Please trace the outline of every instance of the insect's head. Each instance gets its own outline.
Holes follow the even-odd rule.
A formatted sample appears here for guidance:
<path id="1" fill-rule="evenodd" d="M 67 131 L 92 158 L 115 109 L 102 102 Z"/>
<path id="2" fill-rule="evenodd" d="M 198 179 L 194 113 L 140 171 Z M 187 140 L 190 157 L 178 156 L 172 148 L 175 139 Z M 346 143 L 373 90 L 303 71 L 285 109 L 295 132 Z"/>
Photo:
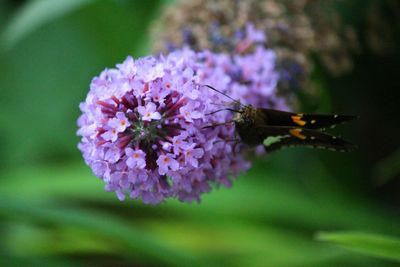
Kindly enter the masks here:
<path id="1" fill-rule="evenodd" d="M 242 106 L 235 115 L 233 119 L 237 126 L 238 125 L 243 125 L 241 126 L 248 125 L 253 125 L 255 121 L 255 116 L 256 114 L 254 113 L 255 109 L 251 106 L 249 105 L 245 105 L 247 106 Z"/>

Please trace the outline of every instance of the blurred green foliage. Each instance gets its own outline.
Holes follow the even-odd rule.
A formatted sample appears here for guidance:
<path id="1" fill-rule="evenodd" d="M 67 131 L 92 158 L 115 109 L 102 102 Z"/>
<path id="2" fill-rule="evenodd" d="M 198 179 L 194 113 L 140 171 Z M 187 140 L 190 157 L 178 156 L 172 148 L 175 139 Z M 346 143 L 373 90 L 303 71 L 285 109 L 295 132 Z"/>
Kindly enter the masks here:
<path id="1" fill-rule="evenodd" d="M 78 103 L 84 99 L 91 79 L 106 67 L 112 67 L 130 54 L 136 57 L 149 53 L 149 27 L 166 1 L 129 1 L 125 0 L 87 1 L 38 0 L 34 1 L 0 1 L 0 110 L 0 266 L 261 266 L 398 266 L 400 259 L 398 202 L 385 202 L 371 179 L 370 171 L 375 167 L 364 162 L 364 152 L 373 153 L 364 148 L 357 154 L 340 154 L 300 149 L 282 151 L 256 162 L 249 173 L 237 179 L 232 189 L 218 189 L 205 196 L 201 204 L 184 204 L 172 200 L 158 206 L 147 206 L 134 201 L 119 202 L 115 196 L 103 191 L 103 183 L 92 175 L 76 148 L 76 120 L 79 114 Z M 359 98 L 368 96 L 369 91 L 363 91 L 351 77 L 336 81 L 324 76 L 323 71 L 317 71 L 317 78 L 334 97 L 323 101 L 335 108 L 344 109 L 350 107 L 352 112 L 362 115 L 364 111 L 350 104 Z M 386 170 L 386 165 L 397 167 L 396 158 L 377 165 L 375 176 L 396 175 L 398 170 Z M 357 135 L 364 131 L 352 128 L 348 133 L 361 142 Z M 344 88 L 348 99 L 341 98 Z M 358 78 L 369 72 L 359 72 Z M 334 87 L 342 83 L 349 87 Z"/>

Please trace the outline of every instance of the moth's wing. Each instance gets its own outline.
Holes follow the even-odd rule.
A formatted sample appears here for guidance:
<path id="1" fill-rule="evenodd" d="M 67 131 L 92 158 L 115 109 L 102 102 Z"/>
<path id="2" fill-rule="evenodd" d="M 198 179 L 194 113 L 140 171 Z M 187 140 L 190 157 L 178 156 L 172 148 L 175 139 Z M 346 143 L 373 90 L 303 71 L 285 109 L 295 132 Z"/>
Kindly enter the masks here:
<path id="1" fill-rule="evenodd" d="M 266 152 L 271 152 L 280 149 L 284 147 L 295 146 L 302 146 L 316 148 L 327 149 L 336 151 L 347 152 L 354 150 L 356 147 L 355 145 L 341 138 L 322 132 L 314 130 L 301 128 L 297 127 L 273 126 L 264 126 L 259 130 L 265 133 L 266 138 L 270 136 L 279 137 L 277 141 L 271 144 L 265 145 Z"/>
<path id="2" fill-rule="evenodd" d="M 334 151 L 345 152 L 349 152 L 353 151 L 357 146 L 338 137 L 334 143 L 328 142 L 323 142 L 319 140 L 305 140 L 305 141 L 297 139 L 293 137 L 284 137 L 278 141 L 269 145 L 264 146 L 267 153 L 270 153 L 281 149 L 287 147 L 308 147 L 312 148 L 325 149 Z"/>
<path id="3" fill-rule="evenodd" d="M 335 115 L 326 114 L 328 115 L 320 114 L 309 114 L 295 113 L 282 111 L 271 109 L 261 109 L 265 115 L 266 120 L 265 123 L 272 126 L 292 126 L 304 128 L 309 129 L 319 129 L 329 127 L 349 121 L 357 118 L 357 116 L 349 115 L 341 115 L 333 114 Z"/>

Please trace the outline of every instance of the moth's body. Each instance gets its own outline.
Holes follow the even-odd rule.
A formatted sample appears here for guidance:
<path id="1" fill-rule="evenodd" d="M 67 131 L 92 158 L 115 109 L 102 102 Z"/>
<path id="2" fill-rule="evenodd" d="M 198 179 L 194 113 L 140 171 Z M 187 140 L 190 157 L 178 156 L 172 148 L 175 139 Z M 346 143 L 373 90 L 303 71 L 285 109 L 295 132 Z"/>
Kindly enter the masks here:
<path id="1" fill-rule="evenodd" d="M 263 143 L 264 138 L 260 134 L 257 130 L 257 126 L 261 126 L 267 124 L 267 118 L 265 113 L 260 109 L 253 108 L 252 106 L 244 106 L 239 112 L 235 114 L 233 120 L 235 124 L 236 131 L 240 137 L 242 142 L 243 142 L 250 146 L 255 146 Z"/>
<path id="2" fill-rule="evenodd" d="M 342 115 L 303 114 L 301 114 L 271 109 L 255 108 L 250 105 L 246 105 L 241 107 L 234 116 L 233 121 L 235 124 L 236 131 L 242 142 L 250 146 L 254 146 L 263 144 L 268 152 L 271 152 L 287 146 L 306 146 L 344 152 L 350 151 L 354 149 L 355 145 L 340 138 L 323 132 L 324 127 L 330 127 L 354 119 L 356 116 Z M 278 141 L 269 145 L 265 145 L 264 142 L 268 137 L 278 137 Z"/>

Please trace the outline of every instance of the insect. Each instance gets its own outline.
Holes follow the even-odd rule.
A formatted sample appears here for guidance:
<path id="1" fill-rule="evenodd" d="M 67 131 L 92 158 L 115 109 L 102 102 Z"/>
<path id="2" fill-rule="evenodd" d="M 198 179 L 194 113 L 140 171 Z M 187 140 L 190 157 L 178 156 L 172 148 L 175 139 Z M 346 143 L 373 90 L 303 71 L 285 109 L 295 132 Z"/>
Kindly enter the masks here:
<path id="1" fill-rule="evenodd" d="M 232 121 L 235 125 L 236 131 L 242 142 L 250 146 L 254 146 L 263 144 L 267 152 L 272 152 L 285 147 L 296 146 L 303 146 L 315 148 L 329 149 L 334 151 L 347 152 L 354 150 L 357 146 L 336 136 L 324 132 L 325 128 L 334 126 L 357 118 L 356 116 L 348 115 L 335 115 L 309 114 L 295 113 L 271 109 L 257 108 L 250 105 L 243 105 L 238 101 L 212 87 L 207 85 L 207 87 L 220 93 L 233 100 L 236 105 L 237 109 L 225 108 L 235 113 Z M 264 143 L 271 136 L 275 141 L 269 144 Z"/>

